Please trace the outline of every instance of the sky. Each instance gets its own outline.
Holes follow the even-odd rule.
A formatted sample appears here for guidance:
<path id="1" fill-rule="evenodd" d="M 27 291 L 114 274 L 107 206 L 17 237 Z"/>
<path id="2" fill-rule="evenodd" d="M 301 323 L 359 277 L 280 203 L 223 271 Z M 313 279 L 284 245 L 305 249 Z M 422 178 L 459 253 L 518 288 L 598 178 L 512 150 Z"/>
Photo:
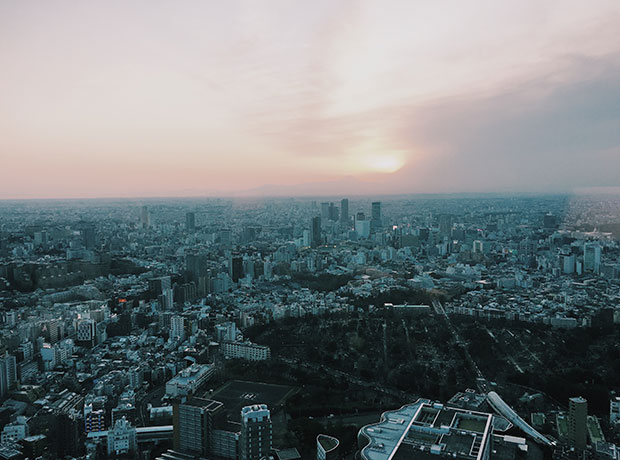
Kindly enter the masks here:
<path id="1" fill-rule="evenodd" d="M 240 195 L 287 195 L 494 192 L 565 192 L 581 187 L 620 187 L 620 3 L 616 0 L 467 0 L 435 0 L 191 1 L 187 0 L 27 1 L 0 0 L 0 199 Z"/>

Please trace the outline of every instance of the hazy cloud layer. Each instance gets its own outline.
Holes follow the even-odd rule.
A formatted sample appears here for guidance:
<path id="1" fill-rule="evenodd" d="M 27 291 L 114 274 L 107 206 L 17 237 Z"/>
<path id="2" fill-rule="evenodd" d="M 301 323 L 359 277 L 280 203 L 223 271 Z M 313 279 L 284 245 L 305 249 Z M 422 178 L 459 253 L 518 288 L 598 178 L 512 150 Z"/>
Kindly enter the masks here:
<path id="1" fill-rule="evenodd" d="M 258 2 L 108 2 L 0 3 L 0 197 L 190 195 L 210 193 L 364 193 L 519 190 L 562 190 L 595 185 L 620 185 L 620 41 L 620 5 L 615 1 L 483 2 L 428 2 L 408 1 L 270 2 L 268 7 Z"/>

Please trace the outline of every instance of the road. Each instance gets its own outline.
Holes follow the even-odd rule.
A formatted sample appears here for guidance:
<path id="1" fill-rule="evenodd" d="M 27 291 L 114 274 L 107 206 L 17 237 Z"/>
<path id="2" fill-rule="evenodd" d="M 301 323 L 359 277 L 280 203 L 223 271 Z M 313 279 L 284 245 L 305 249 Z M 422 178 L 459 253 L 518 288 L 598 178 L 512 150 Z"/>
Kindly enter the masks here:
<path id="1" fill-rule="evenodd" d="M 140 424 L 139 426 L 148 426 L 149 417 L 148 414 L 147 407 L 150 402 L 153 406 L 157 406 L 161 403 L 161 399 L 165 393 L 165 386 L 163 385 L 155 388 L 145 395 L 140 402 L 139 407 L 139 411 L 138 415 Z"/>

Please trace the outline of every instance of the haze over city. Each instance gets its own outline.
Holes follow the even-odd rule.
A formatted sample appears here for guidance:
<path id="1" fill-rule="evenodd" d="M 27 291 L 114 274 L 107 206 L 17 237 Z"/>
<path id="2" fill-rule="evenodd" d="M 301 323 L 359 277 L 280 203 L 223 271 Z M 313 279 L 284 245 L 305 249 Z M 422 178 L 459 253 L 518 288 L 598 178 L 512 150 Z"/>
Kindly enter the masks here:
<path id="1" fill-rule="evenodd" d="M 534 191 L 568 192 L 580 187 L 620 187 L 620 4 L 616 1 L 510 1 L 428 2 L 408 1 L 222 2 L 74 2 L 0 2 L 0 199 L 25 198 L 360 194 Z"/>

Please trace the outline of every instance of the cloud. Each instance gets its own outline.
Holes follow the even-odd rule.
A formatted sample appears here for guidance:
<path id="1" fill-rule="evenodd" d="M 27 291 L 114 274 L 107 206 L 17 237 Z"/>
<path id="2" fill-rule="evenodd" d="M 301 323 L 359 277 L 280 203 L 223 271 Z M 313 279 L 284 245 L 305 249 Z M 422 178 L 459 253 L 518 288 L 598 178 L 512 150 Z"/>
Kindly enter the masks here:
<path id="1" fill-rule="evenodd" d="M 569 190 L 575 187 L 601 185 L 620 185 L 620 102 L 620 53 L 598 59 L 574 59 L 559 84 L 553 74 L 533 79 L 490 96 L 449 99 L 415 110 L 408 123 L 403 125 L 400 135 L 429 152 L 424 160 L 402 172 L 403 176 L 413 178 L 426 187 L 454 190 Z M 432 182 L 424 181 L 424 177 L 433 177 Z"/>

